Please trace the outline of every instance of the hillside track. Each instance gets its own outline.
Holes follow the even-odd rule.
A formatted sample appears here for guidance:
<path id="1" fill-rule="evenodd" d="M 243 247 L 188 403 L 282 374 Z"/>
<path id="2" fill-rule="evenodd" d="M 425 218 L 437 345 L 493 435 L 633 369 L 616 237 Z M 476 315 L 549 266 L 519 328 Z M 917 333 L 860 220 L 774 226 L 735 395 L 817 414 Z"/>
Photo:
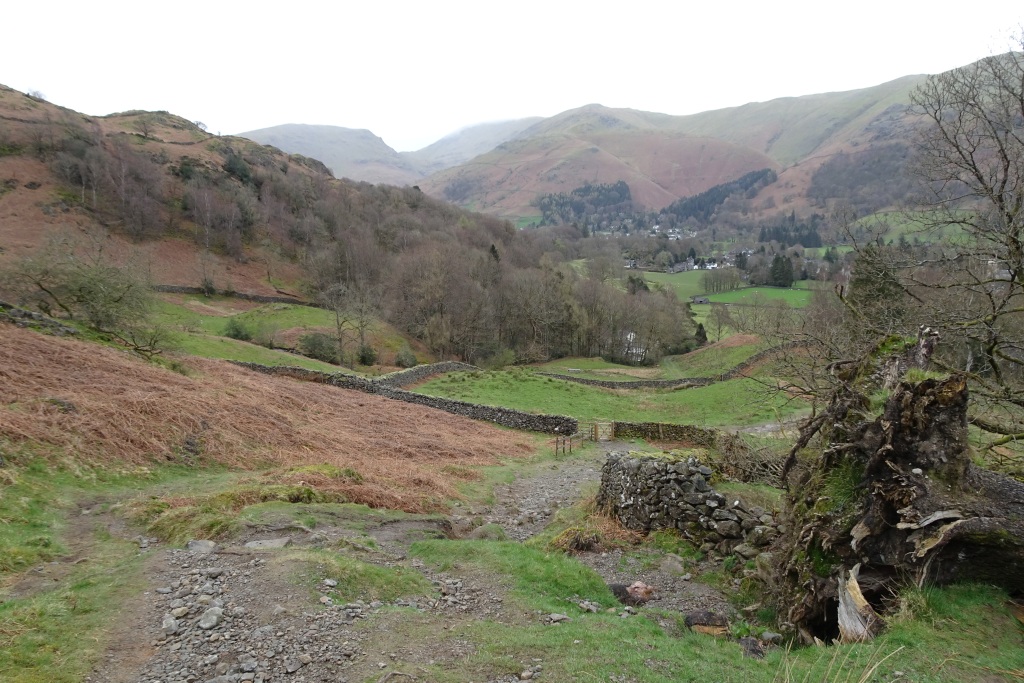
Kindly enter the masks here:
<path id="1" fill-rule="evenodd" d="M 146 591 L 127 602 L 110 635 L 108 650 L 87 681 L 117 683 L 275 681 L 341 681 L 384 680 L 390 671 L 415 680 L 429 680 L 425 666 L 460 659 L 476 651 L 471 639 L 452 637 L 484 622 L 520 626 L 526 617 L 508 602 L 508 578 L 473 567 L 457 565 L 446 571 L 436 571 L 407 556 L 410 543 L 425 538 L 472 537 L 471 517 L 481 517 L 504 528 L 510 537 L 523 542 L 543 530 L 557 508 L 579 504 L 599 478 L 603 456 L 610 450 L 625 450 L 628 443 L 605 443 L 591 455 L 544 465 L 518 480 L 496 487 L 492 505 L 458 508 L 449 518 L 421 517 L 348 525 L 341 519 L 309 529 L 298 525 L 248 525 L 243 533 L 217 546 L 212 553 L 166 547 L 139 535 Z M 637 555 L 622 548 L 576 555 L 608 582 L 630 583 L 639 579 L 657 588 L 656 598 L 638 611 L 662 622 L 666 613 L 708 610 L 733 615 L 723 594 L 689 576 L 713 567 L 713 562 L 684 568 L 682 558 L 663 554 Z M 404 598 L 385 604 L 370 597 L 340 602 L 324 583 L 330 572 L 300 563 L 294 554 L 306 548 L 340 548 L 339 552 L 379 566 L 420 572 L 434 587 L 433 594 Z M 207 604 L 223 604 L 224 620 L 208 630 L 197 626 Z M 289 542 L 286 549 L 271 551 L 248 548 L 245 543 L 273 538 Z M 166 634 L 166 617 L 173 604 L 188 608 L 178 621 L 179 632 Z M 313 579 L 314 591 L 295 582 L 296 574 Z M 487 683 L 512 683 L 518 676 L 498 676 Z M 240 678 L 247 669 L 264 677 Z M 415 640 L 402 634 L 415 625 Z M 121 524 L 119 533 L 134 533 Z"/>

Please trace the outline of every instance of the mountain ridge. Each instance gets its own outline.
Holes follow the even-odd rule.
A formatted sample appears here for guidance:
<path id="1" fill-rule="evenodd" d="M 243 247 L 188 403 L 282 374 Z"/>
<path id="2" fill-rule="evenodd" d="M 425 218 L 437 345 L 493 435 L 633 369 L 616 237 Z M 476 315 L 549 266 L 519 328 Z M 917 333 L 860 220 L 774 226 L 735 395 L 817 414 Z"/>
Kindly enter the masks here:
<path id="1" fill-rule="evenodd" d="M 537 217 L 536 200 L 545 194 L 567 192 L 588 183 L 628 182 L 635 202 L 652 211 L 755 170 L 770 168 L 780 173 L 778 186 L 762 188 L 754 203 L 768 211 L 785 204 L 798 211 L 811 210 L 813 202 L 808 199 L 816 171 L 838 155 L 865 151 L 889 143 L 904 144 L 912 127 L 907 112 L 910 91 L 927 76 L 909 75 L 867 88 L 778 98 L 683 116 L 589 103 L 542 119 L 538 117 L 469 126 L 418 151 L 397 153 L 377 138 L 379 157 L 369 159 L 366 144 L 353 142 L 345 160 L 335 160 L 332 146 L 303 147 L 284 140 L 257 136 L 258 141 L 325 160 L 336 174 L 370 182 L 418 185 L 428 194 L 470 208 L 523 222 Z"/>

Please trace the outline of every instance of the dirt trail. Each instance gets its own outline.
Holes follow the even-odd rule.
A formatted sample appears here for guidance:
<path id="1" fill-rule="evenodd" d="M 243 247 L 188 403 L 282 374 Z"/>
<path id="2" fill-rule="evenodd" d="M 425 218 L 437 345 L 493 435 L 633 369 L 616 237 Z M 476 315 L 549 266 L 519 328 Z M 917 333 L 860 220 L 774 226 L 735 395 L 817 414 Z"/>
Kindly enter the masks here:
<path id="1" fill-rule="evenodd" d="M 552 463 L 533 475 L 496 487 L 494 503 L 484 508 L 459 508 L 451 518 L 386 519 L 355 525 L 341 515 L 312 529 L 293 522 L 249 526 L 242 536 L 210 553 L 195 549 L 173 549 L 139 538 L 148 590 L 126 604 L 110 635 L 107 655 L 87 680 L 91 683 L 265 683 L 282 680 L 297 683 L 358 681 L 393 675 L 428 680 L 426 666 L 462 659 L 473 651 L 472 640 L 458 635 L 472 631 L 473 623 L 484 619 L 513 625 L 534 618 L 506 607 L 506 579 L 463 566 L 441 574 L 406 556 L 410 543 L 426 538 L 471 536 L 481 522 L 500 525 L 510 539 L 523 541 L 544 529 L 559 508 L 572 505 L 596 488 L 605 452 L 629 446 L 610 442 L 593 456 Z M 685 612 L 704 608 L 726 614 L 732 612 L 721 593 L 692 579 L 703 569 L 673 555 L 612 552 L 583 553 L 577 557 L 609 582 L 628 583 L 641 579 L 659 591 L 649 607 Z M 366 600 L 342 605 L 331 587 L 330 570 L 313 566 L 289 551 L 249 548 L 246 542 L 286 538 L 290 548 L 338 548 L 368 563 L 419 570 L 433 585 L 433 593 L 385 604 Z M 71 525 L 82 530 L 99 522 L 108 531 L 128 535 L 132 532 L 83 508 Z M 516 675 L 492 679 L 490 683 L 517 681 Z M 424 635 L 414 640 L 402 635 L 411 629 Z M 296 583 L 296 574 L 306 576 L 305 583 Z"/>

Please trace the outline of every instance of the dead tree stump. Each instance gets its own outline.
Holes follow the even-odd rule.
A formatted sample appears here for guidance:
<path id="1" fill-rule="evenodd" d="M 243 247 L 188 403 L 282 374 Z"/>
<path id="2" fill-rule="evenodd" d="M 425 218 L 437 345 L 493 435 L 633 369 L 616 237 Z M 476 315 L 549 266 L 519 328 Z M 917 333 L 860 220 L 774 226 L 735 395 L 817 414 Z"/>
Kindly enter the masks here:
<path id="1" fill-rule="evenodd" d="M 903 581 L 941 585 L 955 581 L 977 581 L 998 585 L 1013 593 L 1024 593 L 1024 484 L 973 465 L 967 440 L 967 387 L 964 379 L 955 378 L 896 384 L 881 416 L 867 421 L 847 398 L 833 401 L 831 443 L 814 459 L 805 452 L 789 474 L 788 534 L 779 548 L 778 590 L 781 603 L 804 640 L 868 639 L 882 627 L 885 602 Z"/>

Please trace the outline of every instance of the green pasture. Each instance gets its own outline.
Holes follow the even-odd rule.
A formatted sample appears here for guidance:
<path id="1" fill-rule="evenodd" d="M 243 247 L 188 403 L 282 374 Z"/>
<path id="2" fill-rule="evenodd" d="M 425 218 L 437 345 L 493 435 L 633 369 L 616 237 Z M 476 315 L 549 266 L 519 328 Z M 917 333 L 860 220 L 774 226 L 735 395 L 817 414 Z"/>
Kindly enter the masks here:
<path id="1" fill-rule="evenodd" d="M 805 406 L 767 390 L 764 385 L 753 379 L 742 378 L 689 389 L 639 390 L 607 389 L 539 376 L 523 368 L 507 371 L 469 372 L 452 373 L 432 379 L 415 389 L 419 393 L 488 405 L 505 407 L 536 413 L 568 415 L 584 421 L 607 420 L 693 424 L 712 426 L 738 426 L 759 424 L 791 416 L 801 411 Z"/>
<path id="2" fill-rule="evenodd" d="M 663 379 L 661 371 L 649 372 L 644 372 L 644 368 L 614 363 L 598 358 L 588 358 L 575 357 L 564 358 L 533 366 L 539 371 L 566 375 L 574 377 L 612 381 L 633 381 L 643 379 Z"/>
<path id="3" fill-rule="evenodd" d="M 276 349 L 270 349 L 253 343 L 240 341 L 229 338 L 197 333 L 179 332 L 173 334 L 172 344 L 173 350 L 179 353 L 206 358 L 249 362 L 272 366 L 295 366 L 326 373 L 351 372 L 346 369 L 299 355 Z"/>
<path id="4" fill-rule="evenodd" d="M 793 282 L 792 289 L 815 291 L 818 290 L 830 290 L 832 286 L 832 283 L 824 281 L 812 280 L 798 280 Z"/>
<path id="5" fill-rule="evenodd" d="M 264 348 L 261 344 L 282 344 L 280 333 L 291 332 L 287 344 L 291 347 L 297 337 L 308 332 L 319 331 L 334 334 L 335 318 L 332 312 L 320 308 L 282 303 L 265 304 L 242 312 L 230 313 L 233 300 L 223 297 L 188 296 L 184 301 L 224 310 L 225 314 L 197 310 L 187 305 L 158 299 L 155 309 L 155 320 L 171 328 L 176 350 L 201 357 L 244 361 L 273 365 L 293 365 L 326 372 L 348 371 L 335 366 L 279 350 Z M 390 326 L 375 320 L 368 330 L 369 340 L 379 354 L 381 362 L 388 363 L 408 341 Z M 238 341 L 224 336 L 229 320 L 239 323 L 258 344 Z"/>
<path id="6" fill-rule="evenodd" d="M 710 377 L 720 375 L 732 369 L 766 347 L 766 344 L 757 344 L 734 346 L 710 345 L 687 354 L 664 357 L 661 363 L 662 375 L 665 379 L 672 379 L 690 377 Z"/>
<path id="7" fill-rule="evenodd" d="M 709 300 L 714 303 L 734 304 L 741 305 L 753 303 L 754 297 L 757 293 L 765 299 L 773 301 L 783 301 L 793 308 L 801 308 L 809 305 L 812 295 L 812 290 L 803 288 L 797 289 L 770 287 L 749 287 L 741 289 L 709 295 Z"/>
<path id="8" fill-rule="evenodd" d="M 204 313 L 183 305 L 161 300 L 156 307 L 156 317 L 160 321 L 185 330 L 204 332 L 208 334 L 222 334 L 228 320 L 233 318 L 254 332 L 266 330 L 307 329 L 324 328 L 333 329 L 335 322 L 333 314 L 325 309 L 284 303 L 266 304 L 250 310 L 229 315 L 217 315 L 213 313 Z M 204 305 L 230 304 L 231 300 L 224 297 L 213 297 L 209 299 L 199 296 L 185 298 Z"/>
<path id="9" fill-rule="evenodd" d="M 680 301 L 689 301 L 691 297 L 703 294 L 704 290 L 700 280 L 706 271 L 695 270 L 671 274 L 660 272 L 644 272 L 643 276 L 648 281 L 675 291 Z"/>
<path id="10" fill-rule="evenodd" d="M 712 377 L 727 372 L 765 348 L 765 344 L 759 343 L 731 346 L 727 343 L 709 345 L 686 354 L 668 356 L 662 359 L 658 367 L 649 369 L 614 363 L 598 358 L 564 358 L 533 366 L 538 371 L 565 375 L 580 378 L 613 381 L 631 381 L 647 379 L 666 380 L 693 377 Z"/>

